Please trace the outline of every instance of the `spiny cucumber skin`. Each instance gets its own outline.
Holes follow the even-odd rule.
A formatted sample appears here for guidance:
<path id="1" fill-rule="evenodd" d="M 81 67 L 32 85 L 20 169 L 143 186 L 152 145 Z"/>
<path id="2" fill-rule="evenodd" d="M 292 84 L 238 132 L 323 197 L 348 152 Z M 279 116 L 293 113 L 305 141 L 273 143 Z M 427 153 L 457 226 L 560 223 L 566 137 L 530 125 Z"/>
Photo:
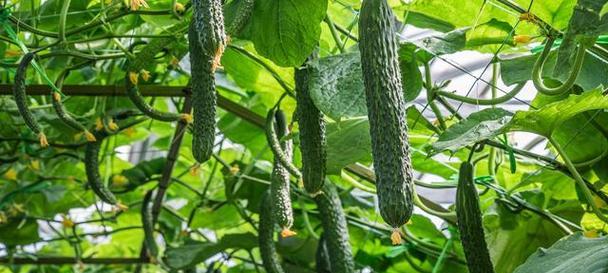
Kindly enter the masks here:
<path id="1" fill-rule="evenodd" d="M 375 172 L 377 179 L 378 196 L 381 215 L 386 222 L 394 228 L 404 225 L 410 219 L 413 209 L 413 193 L 412 170 L 408 141 L 405 105 L 401 81 L 401 75 L 398 60 L 398 45 L 394 31 L 393 14 L 386 0 L 364 0 L 360 11 L 359 32 L 359 47 L 361 52 L 362 68 L 367 104 Z"/>
<path id="2" fill-rule="evenodd" d="M 27 99 L 25 78 L 26 80 L 27 69 L 29 65 L 34 58 L 35 55 L 32 53 L 26 53 L 23 57 L 16 71 L 14 82 L 13 91 L 14 99 L 16 103 L 18 110 L 24 121 L 27 126 L 38 136 L 42 131 L 40 126 L 34 117 L 29 109 Z"/>
<path id="3" fill-rule="evenodd" d="M 173 113 L 163 112 L 155 109 L 149 104 L 145 100 L 139 91 L 138 86 L 133 84 L 130 80 L 128 71 L 125 80 L 126 84 L 127 94 L 131 101 L 136 107 L 139 110 L 151 119 L 168 122 L 178 121 L 181 117 L 181 115 L 177 113 Z"/>
<path id="4" fill-rule="evenodd" d="M 226 29 L 227 34 L 231 36 L 237 35 L 249 20 L 253 11 L 254 5 L 255 4 L 254 0 L 241 0 L 240 6 L 236 12 L 236 15 L 233 20 Z"/>
<path id="5" fill-rule="evenodd" d="M 158 247 L 154 238 L 154 223 L 152 209 L 152 202 L 153 190 L 149 190 L 144 197 L 141 208 L 141 213 L 142 223 L 144 234 L 144 238 L 145 246 L 150 256 L 156 258 L 158 255 Z"/>
<path id="6" fill-rule="evenodd" d="M 273 153 L 275 161 L 278 161 L 290 174 L 299 179 L 302 175 L 298 168 L 291 163 L 291 159 L 289 159 L 281 147 L 281 146 L 277 131 L 276 126 L 273 125 L 275 121 L 276 117 L 276 111 L 277 110 L 273 109 L 268 112 L 265 125 L 266 129 L 266 135 L 267 141 Z"/>
<path id="7" fill-rule="evenodd" d="M 349 234 L 345 217 L 342 207 L 341 201 L 334 185 L 330 183 L 325 183 L 322 193 L 314 197 L 314 199 L 317 205 L 322 222 L 325 238 L 325 242 L 329 256 L 331 271 L 333 273 L 354 273 L 355 269 L 352 251 L 349 241 Z"/>
<path id="8" fill-rule="evenodd" d="M 152 41 L 145 46 L 130 63 L 125 78 L 125 83 L 128 96 L 137 109 L 139 110 L 147 116 L 153 119 L 161 121 L 170 122 L 176 121 L 180 119 L 181 115 L 177 113 L 169 113 L 156 110 L 149 104 L 145 100 L 140 93 L 138 85 L 132 82 L 129 76 L 130 73 L 139 73 L 143 70 L 151 66 L 155 61 L 154 57 L 170 44 L 177 39 L 171 38 L 159 38 Z"/>
<path id="9" fill-rule="evenodd" d="M 99 163 L 98 159 L 99 153 L 100 148 L 103 141 L 108 135 L 105 131 L 97 131 L 93 133 L 97 141 L 93 142 L 88 142 L 85 147 L 85 156 L 84 160 L 85 164 L 85 169 L 89 185 L 94 192 L 102 201 L 112 205 L 116 205 L 117 201 L 115 197 L 111 191 L 107 188 L 103 181 L 99 172 Z"/>
<path id="10" fill-rule="evenodd" d="M 220 0 L 193 0 L 194 17 L 189 30 L 189 36 L 192 86 L 193 108 L 194 121 L 193 122 L 193 141 L 192 148 L 194 158 L 199 162 L 205 162 L 211 157 L 215 136 L 216 95 L 215 78 L 214 74 L 220 57 L 226 45 L 226 39 L 224 28 L 222 4 Z"/>
<path id="11" fill-rule="evenodd" d="M 273 167 L 270 189 L 272 198 L 272 211 L 277 223 L 281 229 L 290 229 L 293 224 L 293 212 L 290 194 L 290 174 L 286 169 L 276 158 Z M 285 136 L 288 132 L 285 114 L 279 110 L 275 113 L 277 137 L 280 139 Z M 281 147 L 290 162 L 292 157 L 292 141 L 290 140 L 282 142 Z"/>
<path id="12" fill-rule="evenodd" d="M 310 96 L 310 91 L 308 86 L 310 70 L 305 64 L 301 69 L 296 69 L 295 74 L 297 110 L 296 108 L 299 128 L 300 149 L 302 153 L 302 174 L 303 184 L 306 191 L 311 194 L 317 194 L 322 188 L 325 180 L 326 162 L 326 151 L 325 122 L 322 114 L 314 104 Z"/>
<path id="13" fill-rule="evenodd" d="M 53 91 L 52 91 L 51 95 L 51 99 L 53 107 L 57 115 L 61 121 L 69 127 L 75 130 L 80 131 L 87 131 L 86 127 L 71 116 L 66 110 L 61 100 L 61 96 Z M 58 89 L 62 88 L 64 80 L 68 73 L 62 74 L 55 84 Z"/>
<path id="14" fill-rule="evenodd" d="M 260 252 L 265 270 L 269 273 L 283 273 L 285 272 L 281 266 L 280 259 L 277 253 L 274 241 L 275 227 L 276 223 L 273 214 L 271 206 L 272 202 L 271 197 L 268 191 L 264 195 L 260 204 L 260 214 L 258 234 Z"/>
<path id="15" fill-rule="evenodd" d="M 457 217 L 458 223 L 458 227 L 468 267 L 471 273 L 493 273 L 494 269 L 492 263 L 488 250 L 483 227 L 481 211 L 479 205 L 479 199 L 477 190 L 474 183 L 473 172 L 473 165 L 468 162 L 463 162 L 460 168 L 458 185 L 457 189 L 456 206 Z"/>
<path id="16" fill-rule="evenodd" d="M 320 236 L 316 252 L 316 256 L 315 258 L 316 262 L 315 269 L 316 273 L 331 273 L 331 269 L 330 265 L 328 249 L 327 250 L 325 235 L 323 232 Z"/>

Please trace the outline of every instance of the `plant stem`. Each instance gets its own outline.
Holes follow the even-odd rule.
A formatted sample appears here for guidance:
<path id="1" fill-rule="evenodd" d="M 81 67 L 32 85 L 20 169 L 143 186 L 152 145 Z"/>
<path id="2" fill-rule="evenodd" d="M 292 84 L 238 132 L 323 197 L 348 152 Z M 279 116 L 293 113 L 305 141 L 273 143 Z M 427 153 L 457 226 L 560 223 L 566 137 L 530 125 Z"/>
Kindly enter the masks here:
<path id="1" fill-rule="evenodd" d="M 593 197 L 591 192 L 587 186 L 584 180 L 564 150 L 559 143 L 552 138 L 549 138 L 550 143 L 554 146 L 557 152 L 562 158 L 566 166 L 572 175 L 579 188 L 582 192 L 588 204 L 599 219 L 608 224 L 608 217 L 602 214 L 597 205 Z"/>

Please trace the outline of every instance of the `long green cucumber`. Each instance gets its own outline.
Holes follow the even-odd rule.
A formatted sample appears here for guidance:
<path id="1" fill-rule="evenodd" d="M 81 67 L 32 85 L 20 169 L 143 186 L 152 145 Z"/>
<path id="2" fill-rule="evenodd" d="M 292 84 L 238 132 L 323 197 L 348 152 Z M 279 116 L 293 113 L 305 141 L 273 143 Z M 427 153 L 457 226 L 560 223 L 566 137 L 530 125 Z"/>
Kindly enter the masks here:
<path id="1" fill-rule="evenodd" d="M 240 0 L 238 4 L 238 8 L 236 11 L 232 21 L 227 25 L 226 30 L 227 35 L 234 36 L 238 34 L 245 25 L 250 19 L 255 4 L 254 0 Z"/>
<path id="2" fill-rule="evenodd" d="M 69 127 L 77 131 L 83 132 L 87 141 L 92 142 L 96 142 L 95 136 L 82 124 L 75 119 L 65 108 L 61 99 L 61 95 L 57 92 L 51 90 L 52 104 L 54 109 L 57 115 L 62 122 Z M 56 79 L 55 85 L 58 89 L 62 88 L 64 80 L 67 76 L 69 72 L 67 69 L 65 72 L 61 74 L 57 80 Z"/>
<path id="3" fill-rule="evenodd" d="M 142 223 L 144 234 L 144 244 L 146 248 L 150 258 L 157 260 L 158 254 L 159 254 L 158 247 L 155 240 L 154 235 L 154 220 L 152 204 L 154 190 L 151 190 L 146 193 L 142 202 L 141 211 L 140 210 L 141 215 Z"/>
<path id="4" fill-rule="evenodd" d="M 290 230 L 293 224 L 293 212 L 290 191 L 290 177 L 289 173 L 283 165 L 275 157 L 275 163 L 274 161 L 270 188 L 272 200 L 272 211 L 277 223 L 281 229 L 281 233 L 282 237 L 288 237 L 296 234 Z M 280 109 L 275 114 L 277 137 L 281 138 L 288 134 L 288 127 L 285 115 Z M 289 163 L 291 162 L 292 152 L 292 140 L 287 140 L 282 143 L 281 148 L 284 152 Z"/>
<path id="5" fill-rule="evenodd" d="M 28 106 L 26 91 L 26 85 L 25 81 L 27 72 L 27 68 L 36 55 L 30 52 L 24 55 L 16 71 L 14 80 L 13 93 L 15 102 L 17 106 L 18 110 L 24 121 L 31 131 L 35 133 L 39 139 L 40 145 L 42 147 L 48 147 L 48 142 L 46 136 L 35 118 L 31 112 Z"/>
<path id="6" fill-rule="evenodd" d="M 471 273 L 493 273 L 494 269 L 492 263 L 485 239 L 485 234 L 483 228 L 481 211 L 479 205 L 479 198 L 477 190 L 474 183 L 474 170 L 473 165 L 469 162 L 463 162 L 460 167 L 456 201 L 456 208 L 458 223 L 458 227 L 468 267 Z"/>
<path id="7" fill-rule="evenodd" d="M 412 169 L 407 132 L 405 104 L 401 80 L 401 74 L 398 59 L 398 45 L 394 27 L 394 16 L 386 0 L 363 0 L 360 12 L 359 31 L 362 69 L 367 105 L 375 173 L 377 178 L 377 187 L 380 211 L 381 215 L 386 222 L 394 228 L 392 239 L 394 244 L 400 242 L 398 228 L 406 223 L 411 216 L 413 209 L 413 188 Z"/>
<path id="8" fill-rule="evenodd" d="M 317 205 L 322 222 L 325 238 L 325 242 L 329 256 L 331 271 L 333 273 L 354 273 L 355 269 L 352 251 L 349 241 L 349 234 L 345 217 L 342 207 L 341 201 L 334 185 L 330 183 L 326 183 L 323 187 L 323 192 L 314 197 Z"/>
<path id="9" fill-rule="evenodd" d="M 139 78 L 146 80 L 148 70 L 154 67 L 155 61 L 155 57 L 178 39 L 173 37 L 169 38 L 159 38 L 152 40 L 129 62 L 125 78 L 125 84 L 128 96 L 137 109 L 138 109 L 147 116 L 156 120 L 170 122 L 177 121 L 181 119 L 186 120 L 190 120 L 190 115 L 188 114 L 173 113 L 160 111 L 151 106 L 143 97 L 139 90 Z M 181 24 L 171 29 L 178 29 Z"/>
<path id="10" fill-rule="evenodd" d="M 266 192 L 264 195 L 260 204 L 260 214 L 258 234 L 260 251 L 262 259 L 263 265 L 267 273 L 282 273 L 286 272 L 282 268 L 279 255 L 277 253 L 274 238 L 276 222 L 272 210 L 272 200 L 269 192 Z"/>
<path id="11" fill-rule="evenodd" d="M 270 148 L 273 153 L 275 161 L 278 161 L 291 174 L 298 179 L 299 179 L 303 176 L 296 166 L 293 165 L 291 161 L 285 153 L 291 153 L 291 150 L 287 151 L 282 148 L 279 139 L 282 138 L 278 136 L 277 130 L 274 125 L 277 111 L 276 108 L 272 108 L 268 113 L 266 119 L 265 128 L 266 126 L 266 137 Z"/>
<path id="12" fill-rule="evenodd" d="M 299 128 L 300 149 L 302 153 L 302 178 L 304 187 L 307 192 L 313 195 L 317 194 L 322 188 L 325 180 L 326 162 L 326 153 L 325 122 L 322 114 L 314 104 L 310 96 L 309 83 L 309 69 L 307 64 L 295 70 L 295 80 L 296 86 L 297 116 Z"/>
<path id="13" fill-rule="evenodd" d="M 191 75 L 194 118 L 193 127 L 193 140 L 192 149 L 194 158 L 199 162 L 205 162 L 211 157 L 215 136 L 216 93 L 215 80 L 215 71 L 218 66 L 226 44 L 226 38 L 224 28 L 222 4 L 221 0 L 193 0 L 193 20 L 190 26 L 188 37 L 189 39 L 189 48 L 191 63 Z"/>
<path id="14" fill-rule="evenodd" d="M 328 250 L 326 244 L 325 234 L 323 232 L 320 236 L 317 247 L 316 252 L 315 262 L 316 260 L 315 269 L 316 273 L 331 273 L 331 267 L 330 263 Z"/>
<path id="15" fill-rule="evenodd" d="M 102 201 L 113 205 L 117 205 L 117 201 L 115 197 L 112 192 L 108 189 L 100 175 L 99 170 L 99 160 L 98 160 L 100 148 L 103 141 L 110 134 L 103 130 L 93 132 L 96 139 L 96 142 L 88 142 L 85 147 L 85 155 L 84 159 L 86 175 L 87 175 L 88 183 L 94 192 Z"/>

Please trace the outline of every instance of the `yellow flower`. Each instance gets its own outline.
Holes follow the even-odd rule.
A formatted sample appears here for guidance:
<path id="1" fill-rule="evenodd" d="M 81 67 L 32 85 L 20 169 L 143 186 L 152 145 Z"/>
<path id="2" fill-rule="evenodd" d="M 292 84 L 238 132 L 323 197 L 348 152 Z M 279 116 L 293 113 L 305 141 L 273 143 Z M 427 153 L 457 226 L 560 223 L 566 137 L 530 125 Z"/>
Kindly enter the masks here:
<path id="1" fill-rule="evenodd" d="M 55 101 L 59 101 L 61 100 L 61 96 L 58 92 L 54 92 L 53 91 L 52 96 Z"/>
<path id="2" fill-rule="evenodd" d="M 49 146 L 49 144 L 47 140 L 46 135 L 42 132 L 40 132 L 38 136 L 39 137 L 40 145 L 43 148 L 45 148 Z"/>
<path id="3" fill-rule="evenodd" d="M 199 176 L 200 172 L 200 164 L 197 163 L 193 165 L 189 170 L 189 174 L 192 176 Z"/>
<path id="4" fill-rule="evenodd" d="M 32 160 L 31 162 L 30 160 L 30 165 L 31 169 L 35 170 L 36 171 L 40 170 L 40 162 L 37 160 Z"/>
<path id="5" fill-rule="evenodd" d="M 24 208 L 23 204 L 16 203 L 12 203 L 8 210 L 8 214 L 11 216 L 16 216 L 24 212 L 25 211 Z"/>
<path id="6" fill-rule="evenodd" d="M 187 123 L 191 123 L 193 122 L 193 118 L 191 114 L 180 114 L 180 119 L 186 122 Z"/>
<path id="7" fill-rule="evenodd" d="M 240 170 L 239 166 L 235 164 L 230 168 L 230 173 L 233 175 L 237 175 Z"/>
<path id="8" fill-rule="evenodd" d="M 175 68 L 177 68 L 179 65 L 179 58 L 178 60 L 175 56 L 171 56 L 170 65 Z"/>
<path id="9" fill-rule="evenodd" d="M 112 185 L 115 186 L 119 186 L 117 187 L 123 186 L 129 182 L 128 178 L 122 175 L 116 175 L 112 176 Z"/>
<path id="10" fill-rule="evenodd" d="M 185 11 L 185 9 L 184 5 L 178 2 L 177 1 L 174 7 L 175 11 L 178 11 L 176 12 L 181 13 Z"/>
<path id="11" fill-rule="evenodd" d="M 62 215 L 62 225 L 66 228 L 70 228 L 74 227 L 75 223 L 70 218 L 65 215 Z"/>
<path id="12" fill-rule="evenodd" d="M 128 206 L 125 205 L 119 202 L 120 203 L 117 203 L 115 208 L 113 210 L 117 212 L 123 212 L 128 210 Z"/>
<path id="13" fill-rule="evenodd" d="M 131 137 L 132 137 L 136 134 L 137 130 L 135 128 L 131 127 L 128 128 L 123 131 L 123 132 L 126 136 Z"/>
<path id="14" fill-rule="evenodd" d="M 96 138 L 92 133 L 87 130 L 86 130 L 82 133 L 84 133 L 85 137 L 86 138 L 88 142 L 96 142 Z"/>
<path id="15" fill-rule="evenodd" d="M 513 38 L 514 43 L 519 44 L 526 44 L 532 41 L 532 37 L 528 35 L 515 35 Z"/>
<path id="16" fill-rule="evenodd" d="M 16 180 L 17 178 L 17 171 L 15 169 L 11 168 L 4 173 L 3 177 L 8 180 Z"/>
<path id="17" fill-rule="evenodd" d="M 142 79 L 147 82 L 149 80 L 150 76 L 150 72 L 144 69 L 143 68 L 140 72 Z"/>
<path id="18" fill-rule="evenodd" d="M 97 131 L 101 131 L 104 127 L 104 125 L 102 119 L 98 117 L 96 120 L 95 124 L 95 128 Z"/>
<path id="19" fill-rule="evenodd" d="M 113 119 L 108 122 L 108 129 L 112 131 L 117 131 L 119 128 L 119 126 L 115 123 Z"/>
<path id="20" fill-rule="evenodd" d="M 392 233 L 390 237 L 393 245 L 400 245 L 402 242 L 402 238 L 399 229 L 395 228 Z"/>
<path id="21" fill-rule="evenodd" d="M 129 72 L 129 79 L 132 84 L 137 85 L 138 83 L 138 78 L 139 76 L 137 72 Z"/>
<path id="22" fill-rule="evenodd" d="M 596 230 L 588 230 L 583 232 L 584 237 L 589 238 L 598 238 L 599 236 L 599 232 Z"/>
<path id="23" fill-rule="evenodd" d="M 132 11 L 136 11 L 137 10 L 141 7 L 149 8 L 149 7 L 145 0 L 131 0 L 130 3 L 131 3 L 131 7 L 130 7 Z"/>
<path id="24" fill-rule="evenodd" d="M 286 228 L 282 229 L 282 230 L 280 234 L 282 238 L 285 238 L 297 235 L 297 233 L 287 228 Z"/>

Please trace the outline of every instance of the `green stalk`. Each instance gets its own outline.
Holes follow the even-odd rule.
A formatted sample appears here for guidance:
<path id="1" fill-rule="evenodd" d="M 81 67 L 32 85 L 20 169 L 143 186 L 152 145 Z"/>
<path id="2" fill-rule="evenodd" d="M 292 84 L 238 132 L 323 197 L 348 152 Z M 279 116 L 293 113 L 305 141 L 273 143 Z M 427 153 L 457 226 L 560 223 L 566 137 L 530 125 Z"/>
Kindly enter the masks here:
<path id="1" fill-rule="evenodd" d="M 486 99 L 472 98 L 458 95 L 454 93 L 439 90 L 435 91 L 435 94 L 451 99 L 465 103 L 469 104 L 478 105 L 495 105 L 506 102 L 516 96 L 522 90 L 525 85 L 525 82 L 517 84 L 511 91 L 500 97 L 494 97 L 494 95 L 492 99 Z"/>
<path id="2" fill-rule="evenodd" d="M 437 106 L 434 101 L 435 97 L 435 91 L 432 83 L 430 66 L 428 62 L 424 62 L 425 73 L 425 77 L 428 103 L 435 115 L 439 123 L 441 129 L 444 130 L 447 128 L 444 118 L 440 110 Z"/>
<path id="3" fill-rule="evenodd" d="M 330 30 L 332 36 L 336 44 L 336 46 L 339 50 L 342 53 L 346 52 L 345 51 L 342 41 L 334 23 L 329 16 L 327 14 L 324 20 L 328 26 Z"/>
<path id="4" fill-rule="evenodd" d="M 587 187 L 582 177 L 570 159 L 566 154 L 565 151 L 557 141 L 552 138 L 549 138 L 550 143 L 554 146 L 557 152 L 562 158 L 566 166 L 571 173 L 580 190 L 581 190 L 587 202 L 596 216 L 601 220 L 606 223 L 608 223 L 608 217 L 602 214 L 594 200 L 591 191 Z"/>
<path id="5" fill-rule="evenodd" d="M 577 77 L 582 67 L 586 50 L 585 46 L 579 44 L 576 52 L 574 65 L 571 69 L 570 74 L 566 81 L 559 86 L 558 87 L 550 88 L 544 85 L 542 78 L 542 74 L 543 68 L 555 39 L 554 37 L 548 37 L 544 48 L 538 59 L 536 61 L 532 73 L 532 80 L 537 90 L 544 95 L 553 96 L 560 95 L 568 91 L 575 83 Z"/>
<path id="6" fill-rule="evenodd" d="M 64 0 L 63 3 L 60 13 L 58 32 L 59 39 L 62 41 L 66 41 L 66 37 L 65 33 L 66 29 L 66 23 L 67 15 L 71 1 L 72 0 Z"/>

